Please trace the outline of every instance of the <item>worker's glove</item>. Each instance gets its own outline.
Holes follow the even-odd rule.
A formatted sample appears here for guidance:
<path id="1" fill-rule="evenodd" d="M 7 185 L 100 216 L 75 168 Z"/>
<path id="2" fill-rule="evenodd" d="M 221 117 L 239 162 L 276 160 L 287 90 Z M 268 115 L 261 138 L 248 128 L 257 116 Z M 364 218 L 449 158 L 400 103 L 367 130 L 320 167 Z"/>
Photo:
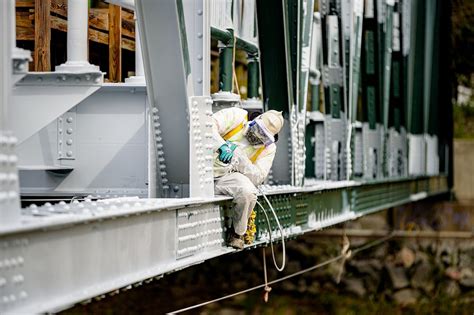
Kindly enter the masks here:
<path id="1" fill-rule="evenodd" d="M 219 154 L 219 160 L 224 163 L 230 163 L 230 160 L 231 162 L 233 156 L 233 152 L 236 148 L 237 146 L 234 144 L 228 141 L 226 143 L 221 146 L 218 150 Z"/>

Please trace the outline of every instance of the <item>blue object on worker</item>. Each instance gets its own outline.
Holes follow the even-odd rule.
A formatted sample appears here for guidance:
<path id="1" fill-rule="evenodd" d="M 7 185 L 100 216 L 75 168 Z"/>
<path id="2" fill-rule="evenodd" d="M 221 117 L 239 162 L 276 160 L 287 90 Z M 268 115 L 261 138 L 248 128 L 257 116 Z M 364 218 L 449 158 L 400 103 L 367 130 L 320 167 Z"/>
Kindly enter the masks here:
<path id="1" fill-rule="evenodd" d="M 224 163 L 228 163 L 232 160 L 233 154 L 233 152 L 237 146 L 234 144 L 228 141 L 226 143 L 222 145 L 219 149 L 220 154 L 219 155 L 219 160 Z"/>

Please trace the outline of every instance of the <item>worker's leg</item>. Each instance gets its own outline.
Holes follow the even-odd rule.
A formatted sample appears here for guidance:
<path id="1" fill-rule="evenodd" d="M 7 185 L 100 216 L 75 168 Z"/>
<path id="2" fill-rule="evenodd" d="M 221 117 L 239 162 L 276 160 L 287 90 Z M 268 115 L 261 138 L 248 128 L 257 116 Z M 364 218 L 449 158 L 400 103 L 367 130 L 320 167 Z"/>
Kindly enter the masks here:
<path id="1" fill-rule="evenodd" d="M 246 232 L 248 219 L 255 206 L 257 199 L 257 189 L 249 179 L 244 175 L 240 173 L 230 173 L 216 180 L 215 186 L 215 190 L 217 194 L 231 195 L 234 199 L 233 224 L 235 233 L 242 236 Z"/>

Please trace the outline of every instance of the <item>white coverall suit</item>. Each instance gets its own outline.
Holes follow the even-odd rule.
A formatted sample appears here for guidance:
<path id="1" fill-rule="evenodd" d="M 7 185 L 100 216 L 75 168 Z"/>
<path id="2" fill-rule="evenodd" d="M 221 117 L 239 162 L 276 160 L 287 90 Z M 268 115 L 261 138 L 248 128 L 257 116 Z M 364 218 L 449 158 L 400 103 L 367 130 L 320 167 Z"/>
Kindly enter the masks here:
<path id="1" fill-rule="evenodd" d="M 217 155 L 214 160 L 215 193 L 233 196 L 235 204 L 233 214 L 233 223 L 235 234 L 242 235 L 246 232 L 248 219 L 256 204 L 257 198 L 257 191 L 256 186 L 262 184 L 269 172 L 272 165 L 276 150 L 276 145 L 273 143 L 267 146 L 263 145 L 258 145 L 254 146 L 249 143 L 244 135 L 247 130 L 248 113 L 243 109 L 234 107 L 221 110 L 213 114 L 213 138 L 215 142 L 214 152 L 228 140 L 237 146 L 230 164 L 225 164 L 220 162 Z"/>

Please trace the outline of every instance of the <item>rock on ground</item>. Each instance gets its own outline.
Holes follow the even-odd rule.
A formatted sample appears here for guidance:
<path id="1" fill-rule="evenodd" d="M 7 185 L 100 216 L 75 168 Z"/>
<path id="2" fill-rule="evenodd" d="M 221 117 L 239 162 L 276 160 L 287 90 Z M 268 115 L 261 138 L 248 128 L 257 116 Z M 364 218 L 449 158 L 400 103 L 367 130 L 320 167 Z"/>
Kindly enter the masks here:
<path id="1" fill-rule="evenodd" d="M 407 287 L 409 284 L 404 268 L 400 267 L 396 267 L 393 263 L 386 263 L 385 266 L 393 287 L 395 289 L 401 289 Z"/>
<path id="2" fill-rule="evenodd" d="M 435 287 L 433 276 L 433 268 L 428 261 L 424 261 L 416 266 L 415 270 L 411 279 L 411 283 L 414 288 L 422 289 L 428 293 L 432 292 Z"/>
<path id="3" fill-rule="evenodd" d="M 413 264 L 415 261 L 415 252 L 407 247 L 403 247 L 397 254 L 397 262 L 398 262 L 404 266 L 406 268 L 410 268 Z"/>
<path id="4" fill-rule="evenodd" d="M 403 289 L 394 293 L 393 296 L 394 301 L 398 304 L 404 306 L 416 304 L 417 301 L 419 297 L 419 292 L 413 289 Z"/>
<path id="5" fill-rule="evenodd" d="M 346 291 L 354 294 L 359 297 L 364 297 L 366 294 L 366 290 L 364 286 L 363 280 L 359 278 L 344 278 L 342 281 Z"/>
<path id="6" fill-rule="evenodd" d="M 449 280 L 444 282 L 440 285 L 442 294 L 452 298 L 455 297 L 459 296 L 459 295 L 461 292 L 461 290 L 458 283 L 456 281 L 452 280 Z"/>

